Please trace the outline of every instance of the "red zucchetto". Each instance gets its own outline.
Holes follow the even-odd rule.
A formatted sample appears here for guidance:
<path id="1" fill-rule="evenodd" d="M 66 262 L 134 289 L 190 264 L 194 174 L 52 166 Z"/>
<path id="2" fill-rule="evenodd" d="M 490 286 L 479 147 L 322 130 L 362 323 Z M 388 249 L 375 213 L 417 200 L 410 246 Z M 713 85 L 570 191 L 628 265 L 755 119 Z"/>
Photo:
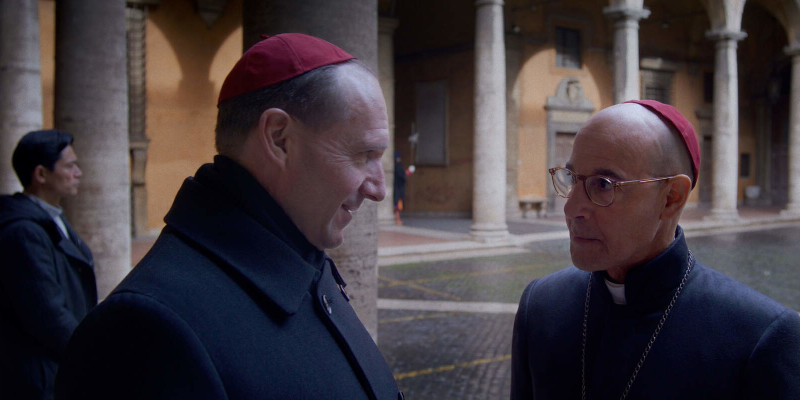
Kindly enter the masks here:
<path id="1" fill-rule="evenodd" d="M 322 39 L 299 33 L 286 33 L 267 37 L 254 45 L 244 53 L 227 76 L 220 91 L 218 103 L 233 97 L 267 87 L 285 81 L 322 66 L 340 63 L 355 58 L 340 48 Z"/>
<path id="2" fill-rule="evenodd" d="M 624 103 L 635 103 L 643 106 L 658 116 L 666 123 L 676 128 L 680 135 L 690 155 L 692 164 L 693 174 L 692 189 L 695 185 L 699 176 L 700 158 L 700 149 L 699 144 L 695 130 L 691 124 L 675 107 L 652 100 L 631 100 Z"/>

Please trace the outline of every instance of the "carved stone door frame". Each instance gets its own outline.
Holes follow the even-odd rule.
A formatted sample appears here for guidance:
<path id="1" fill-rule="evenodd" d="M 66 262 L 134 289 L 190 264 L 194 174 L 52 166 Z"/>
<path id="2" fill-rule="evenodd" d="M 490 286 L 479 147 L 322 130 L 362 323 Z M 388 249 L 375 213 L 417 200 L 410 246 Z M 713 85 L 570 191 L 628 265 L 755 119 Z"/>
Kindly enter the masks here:
<path id="1" fill-rule="evenodd" d="M 549 96 L 545 105 L 547 125 L 547 168 L 564 165 L 554 165 L 560 162 L 556 156 L 556 140 L 558 133 L 575 135 L 595 111 L 593 103 L 586 98 L 580 80 L 576 77 L 566 77 L 559 83 L 555 96 Z M 559 202 L 548 177 L 547 183 L 548 215 L 563 215 L 563 202 Z"/>

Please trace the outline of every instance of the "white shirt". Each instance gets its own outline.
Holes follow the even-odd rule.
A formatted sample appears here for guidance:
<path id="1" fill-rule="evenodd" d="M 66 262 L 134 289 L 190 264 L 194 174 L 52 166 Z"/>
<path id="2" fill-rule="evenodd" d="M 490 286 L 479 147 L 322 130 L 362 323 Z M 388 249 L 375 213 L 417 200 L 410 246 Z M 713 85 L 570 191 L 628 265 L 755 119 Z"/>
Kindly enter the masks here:
<path id="1" fill-rule="evenodd" d="M 32 201 L 38 205 L 51 216 L 54 221 L 66 238 L 69 239 L 70 237 L 63 219 L 63 211 L 61 207 L 51 205 L 38 197 L 32 194 L 24 194 L 29 197 Z"/>

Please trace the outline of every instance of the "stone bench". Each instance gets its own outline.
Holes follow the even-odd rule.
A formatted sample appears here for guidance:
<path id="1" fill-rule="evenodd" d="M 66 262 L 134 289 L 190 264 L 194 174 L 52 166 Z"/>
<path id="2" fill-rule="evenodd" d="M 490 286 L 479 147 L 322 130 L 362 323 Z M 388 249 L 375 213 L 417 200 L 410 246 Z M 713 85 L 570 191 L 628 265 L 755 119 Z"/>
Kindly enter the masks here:
<path id="1" fill-rule="evenodd" d="M 535 209 L 537 213 L 537 217 L 541 217 L 546 216 L 547 199 L 543 198 L 533 197 L 525 197 L 519 199 L 519 206 L 522 211 L 523 218 L 526 218 L 527 211 Z"/>

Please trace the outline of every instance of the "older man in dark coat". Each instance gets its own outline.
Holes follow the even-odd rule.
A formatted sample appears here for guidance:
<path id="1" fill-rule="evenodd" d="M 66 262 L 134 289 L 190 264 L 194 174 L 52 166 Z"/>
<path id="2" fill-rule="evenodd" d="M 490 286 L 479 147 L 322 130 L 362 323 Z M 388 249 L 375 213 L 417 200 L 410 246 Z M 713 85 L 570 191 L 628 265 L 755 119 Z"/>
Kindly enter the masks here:
<path id="1" fill-rule="evenodd" d="M 387 363 L 350 305 L 344 282 L 324 250 L 342 244 L 342 231 L 364 200 L 381 201 L 385 195 L 381 156 L 388 145 L 388 127 L 384 102 L 376 78 L 351 56 L 330 43 L 302 34 L 282 34 L 265 39 L 246 52 L 230 73 L 221 89 L 216 142 L 220 155 L 185 181 L 165 219 L 167 224 L 148 255 L 76 331 L 56 383 L 58 399 L 402 399 Z"/>
<path id="2" fill-rule="evenodd" d="M 92 253 L 63 217 L 60 206 L 62 198 L 77 194 L 81 173 L 72 145 L 72 136 L 64 132 L 50 130 L 30 132 L 21 138 L 12 156 L 13 166 L 24 188 L 24 192 L 0 197 L 0 319 L 0 399 L 52 399 L 54 383 L 59 360 L 63 357 L 68 340 L 80 321 L 97 302 Z"/>
<path id="3" fill-rule="evenodd" d="M 570 253 L 575 266 L 529 283 L 522 296 L 514 327 L 512 358 L 512 399 L 752 399 L 800 399 L 800 315 L 790 309 L 695 260 L 678 225 L 680 214 L 698 177 L 699 149 L 696 134 L 690 123 L 673 107 L 649 99 L 610 107 L 593 116 L 578 133 L 566 168 L 551 168 L 555 192 L 568 199 L 564 209 L 570 234 Z"/>

